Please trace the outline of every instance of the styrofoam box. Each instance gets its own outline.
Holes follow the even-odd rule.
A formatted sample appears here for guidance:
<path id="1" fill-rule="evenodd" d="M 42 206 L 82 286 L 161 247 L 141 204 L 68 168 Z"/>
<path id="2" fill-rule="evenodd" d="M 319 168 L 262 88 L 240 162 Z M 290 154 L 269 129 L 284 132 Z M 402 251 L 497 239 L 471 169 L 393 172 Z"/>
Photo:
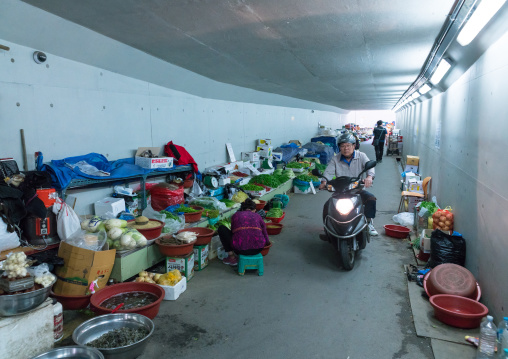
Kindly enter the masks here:
<path id="1" fill-rule="evenodd" d="M 432 229 L 423 229 L 420 238 L 420 247 L 423 248 L 423 252 L 426 253 L 431 253 L 431 235 L 433 231 Z"/>
<path id="2" fill-rule="evenodd" d="M 259 161 L 260 157 L 260 156 L 259 152 L 246 152 L 242 153 L 242 159 L 245 161 Z"/>
<path id="3" fill-rule="evenodd" d="M 95 215 L 100 216 L 105 214 L 110 211 L 114 216 L 125 210 L 125 200 L 122 198 L 107 197 L 103 199 L 94 203 Z"/>
<path id="4" fill-rule="evenodd" d="M 187 286 L 187 281 L 185 277 L 181 277 L 183 278 L 174 286 L 160 285 L 158 285 L 164 289 L 165 293 L 163 300 L 175 300 L 186 290 Z"/>
<path id="5" fill-rule="evenodd" d="M 149 169 L 164 168 L 169 168 L 173 167 L 173 157 L 164 157 L 152 158 L 140 157 L 136 156 L 135 159 L 135 164 L 143 168 Z"/>
<path id="6" fill-rule="evenodd" d="M 302 191 L 296 186 L 293 187 L 293 192 L 296 193 L 301 194 L 305 194 L 312 193 L 312 191 L 310 187 L 307 190 L 303 191 Z"/>

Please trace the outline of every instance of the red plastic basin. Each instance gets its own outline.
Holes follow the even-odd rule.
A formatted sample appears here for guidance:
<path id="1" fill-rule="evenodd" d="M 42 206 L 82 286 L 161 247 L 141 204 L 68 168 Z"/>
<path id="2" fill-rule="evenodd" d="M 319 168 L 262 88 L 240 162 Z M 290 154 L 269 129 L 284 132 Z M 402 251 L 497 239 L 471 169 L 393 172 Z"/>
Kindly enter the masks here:
<path id="1" fill-rule="evenodd" d="M 269 220 L 274 223 L 278 223 L 282 221 L 283 220 L 285 216 L 285 212 L 283 212 L 283 214 L 280 218 L 270 217 L 266 217 L 267 220 Z"/>
<path id="2" fill-rule="evenodd" d="M 471 329 L 479 327 L 481 323 L 481 319 L 488 314 L 488 308 L 484 305 L 471 299 L 454 295 L 441 294 L 430 297 L 430 303 L 434 309 L 434 316 L 442 322 L 451 326 L 466 329 Z"/>
<path id="3" fill-rule="evenodd" d="M 435 287 L 431 284 L 429 286 L 429 278 L 430 272 L 428 272 L 425 276 L 423 282 L 423 286 L 425 291 L 429 298 L 435 295 L 442 294 L 448 294 L 446 293 L 441 293 L 437 291 Z M 479 301 L 481 297 L 481 289 L 478 282 L 476 282 L 476 287 L 474 293 L 469 297 L 467 297 L 476 301 Z"/>
<path id="4" fill-rule="evenodd" d="M 198 212 L 186 213 L 184 211 L 185 222 L 187 223 L 191 223 L 199 221 L 201 218 L 204 208 L 199 206 L 188 206 L 196 210 L 198 210 Z"/>
<path id="5" fill-rule="evenodd" d="M 256 210 L 258 211 L 264 209 L 265 205 L 266 205 L 266 201 L 262 200 L 257 200 L 261 203 L 256 204 Z"/>
<path id="6" fill-rule="evenodd" d="M 171 244 L 161 243 L 160 239 L 167 236 L 163 236 L 163 237 L 156 239 L 155 243 L 156 243 L 161 254 L 168 257 L 181 256 L 185 256 L 193 251 L 193 247 L 196 243 L 196 240 L 190 243 L 184 244 Z M 168 235 L 171 236 L 173 235 Z"/>
<path id="7" fill-rule="evenodd" d="M 51 289 L 50 293 L 50 297 L 55 298 L 62 306 L 64 310 L 74 310 L 83 309 L 87 308 L 90 302 L 91 294 L 87 295 L 76 296 L 72 296 L 60 294 L 56 294 Z"/>
<path id="8" fill-rule="evenodd" d="M 270 235 L 276 235 L 280 234 L 283 227 L 283 225 L 279 223 L 266 223 L 267 234 Z"/>
<path id="9" fill-rule="evenodd" d="M 407 237 L 411 230 L 408 228 L 403 226 L 397 225 L 384 225 L 385 233 L 387 235 L 391 237 L 396 238 L 403 239 Z"/>
<path id="10" fill-rule="evenodd" d="M 271 241 L 268 245 L 266 245 L 260 253 L 264 256 L 266 256 L 268 253 L 272 245 Z"/>
<path id="11" fill-rule="evenodd" d="M 150 219 L 150 221 L 160 222 L 158 223 L 161 224 L 157 227 L 150 228 L 146 229 L 142 229 L 134 228 L 143 235 L 147 240 L 151 240 L 157 238 L 161 235 L 163 227 L 164 227 L 165 223 L 161 221 L 153 219 Z M 127 222 L 132 223 L 136 222 L 134 221 L 136 220 L 130 220 Z"/>
<path id="12" fill-rule="evenodd" d="M 165 292 L 163 288 L 155 284 L 138 282 L 126 282 L 108 286 L 92 295 L 90 299 L 90 308 L 99 315 L 111 313 L 112 309 L 108 309 L 100 306 L 101 303 L 114 296 L 120 294 L 132 292 L 147 292 L 155 294 L 158 298 L 156 301 L 148 305 L 142 307 L 125 310 L 120 309 L 115 312 L 120 313 L 136 313 L 144 315 L 153 320 L 158 313 L 162 301 L 165 295 Z"/>
<path id="13" fill-rule="evenodd" d="M 194 227 L 190 228 L 186 228 L 178 231 L 178 233 L 185 232 L 193 232 L 197 234 L 197 238 L 195 243 L 193 244 L 199 246 L 208 244 L 210 243 L 215 231 L 211 229 L 202 227 Z"/>
<path id="14" fill-rule="evenodd" d="M 427 277 L 427 285 L 429 292 L 433 293 L 433 295 L 438 294 L 447 294 L 456 295 L 472 299 L 476 298 L 477 292 L 476 294 L 477 283 L 475 278 L 471 272 L 465 268 L 459 265 L 450 263 L 444 263 L 446 264 L 441 264 L 432 269 Z"/>

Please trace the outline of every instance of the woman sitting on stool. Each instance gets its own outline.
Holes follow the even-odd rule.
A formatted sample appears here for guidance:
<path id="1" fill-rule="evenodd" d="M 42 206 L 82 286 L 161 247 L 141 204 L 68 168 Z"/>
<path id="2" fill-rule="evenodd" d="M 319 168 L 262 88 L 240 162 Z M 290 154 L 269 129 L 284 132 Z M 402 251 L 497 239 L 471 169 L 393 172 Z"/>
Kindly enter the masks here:
<path id="1" fill-rule="evenodd" d="M 218 232 L 224 251 L 228 253 L 228 257 L 223 260 L 223 263 L 233 266 L 238 265 L 238 260 L 237 255 L 255 255 L 261 252 L 264 247 L 269 244 L 269 240 L 265 224 L 261 216 L 256 213 L 256 205 L 249 197 L 241 205 L 240 210 L 235 213 L 231 219 L 231 230 L 222 225 L 218 227 Z"/>

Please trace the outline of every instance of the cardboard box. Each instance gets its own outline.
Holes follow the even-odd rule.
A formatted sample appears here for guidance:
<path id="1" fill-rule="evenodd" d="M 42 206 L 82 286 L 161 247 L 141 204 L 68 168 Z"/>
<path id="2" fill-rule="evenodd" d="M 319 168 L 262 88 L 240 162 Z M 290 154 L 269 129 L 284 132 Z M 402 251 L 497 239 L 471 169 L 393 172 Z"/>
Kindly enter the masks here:
<path id="1" fill-rule="evenodd" d="M 418 166 L 419 164 L 419 158 L 420 157 L 416 156 L 407 155 L 406 161 L 406 165 Z"/>
<path id="2" fill-rule="evenodd" d="M 95 213 L 98 217 L 107 213 L 107 212 L 111 212 L 115 217 L 121 212 L 126 210 L 125 202 L 126 201 L 122 198 L 107 197 L 99 201 L 95 202 L 94 207 Z"/>
<path id="3" fill-rule="evenodd" d="M 257 144 L 259 146 L 264 145 L 268 145 L 268 146 L 272 145 L 272 143 L 271 139 L 258 139 Z"/>
<path id="4" fill-rule="evenodd" d="M 203 269 L 208 265 L 209 261 L 208 255 L 209 253 L 209 245 L 207 244 L 208 245 L 197 246 L 195 245 L 193 250 L 194 252 L 194 270 L 195 270 L 199 271 Z"/>
<path id="5" fill-rule="evenodd" d="M 405 172 L 409 172 L 418 173 L 418 165 L 414 166 L 416 165 L 406 165 L 405 168 Z"/>
<path id="6" fill-rule="evenodd" d="M 415 206 L 419 203 L 423 201 L 423 198 L 413 197 L 409 197 L 408 200 L 408 208 L 407 212 L 409 212 L 413 213 L 414 211 Z"/>
<path id="7" fill-rule="evenodd" d="M 228 178 L 219 178 L 219 186 L 225 186 L 226 184 L 230 184 L 231 182 L 231 178 L 227 177 Z"/>
<path id="8" fill-rule="evenodd" d="M 168 272 L 174 269 L 178 269 L 187 280 L 188 281 L 192 279 L 194 275 L 194 252 L 191 253 L 184 257 L 166 257 L 166 271 Z"/>
<path id="9" fill-rule="evenodd" d="M 420 248 L 422 248 L 423 252 L 426 253 L 430 253 L 431 251 L 431 235 L 433 231 L 432 229 L 423 229 L 420 236 Z"/>
<path id="10" fill-rule="evenodd" d="M 246 152 L 242 153 L 242 160 L 245 161 L 259 161 L 260 157 L 260 156 L 259 152 Z"/>
<path id="11" fill-rule="evenodd" d="M 423 181 L 413 181 L 415 180 L 408 182 L 407 187 L 407 191 L 419 193 L 424 194 L 423 185 Z"/>
<path id="12" fill-rule="evenodd" d="M 283 154 L 279 152 L 272 152 L 273 159 L 276 161 L 282 161 Z"/>
<path id="13" fill-rule="evenodd" d="M 148 169 L 165 168 L 169 168 L 173 167 L 173 157 L 160 157 L 154 158 L 140 157 L 140 154 L 148 150 L 152 151 L 153 154 L 159 156 L 160 152 L 160 147 L 139 147 L 135 155 L 135 164 L 141 167 Z"/>
<path id="14" fill-rule="evenodd" d="M 57 281 L 52 289 L 56 294 L 71 295 L 86 295 L 90 284 L 97 279 L 98 288 L 104 288 L 108 281 L 115 261 L 116 249 L 101 251 L 94 251 L 73 246 L 65 242 L 61 242 L 57 256 L 63 258 L 64 262 L 64 266 L 56 268 Z"/>
<path id="15" fill-rule="evenodd" d="M 263 157 L 271 157 L 272 155 L 273 148 L 272 146 L 260 145 L 262 146 L 257 146 L 256 152 L 257 151 L 258 151 L 260 156 Z"/>

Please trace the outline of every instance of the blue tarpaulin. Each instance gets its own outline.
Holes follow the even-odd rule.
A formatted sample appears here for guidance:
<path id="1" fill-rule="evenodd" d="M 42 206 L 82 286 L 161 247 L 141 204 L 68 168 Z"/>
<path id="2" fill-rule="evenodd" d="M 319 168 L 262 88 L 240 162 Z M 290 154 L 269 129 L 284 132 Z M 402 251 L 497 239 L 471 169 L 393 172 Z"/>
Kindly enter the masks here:
<path id="1" fill-rule="evenodd" d="M 181 166 L 174 166 L 169 169 L 146 169 L 134 164 L 134 158 L 121 159 L 114 161 L 108 161 L 103 155 L 96 153 L 90 153 L 86 155 L 65 158 L 61 160 L 52 160 L 51 163 L 44 164 L 42 153 L 39 151 L 37 159 L 37 169 L 40 171 L 46 171 L 50 173 L 52 178 L 52 184 L 55 189 L 60 191 L 66 189 L 73 179 L 88 179 L 97 180 L 122 179 L 135 176 L 142 176 L 154 172 L 177 172 L 174 170 Z M 75 164 L 81 161 L 85 161 L 86 163 L 95 167 L 100 170 L 111 174 L 108 176 L 98 176 L 90 175 L 81 171 Z"/>

